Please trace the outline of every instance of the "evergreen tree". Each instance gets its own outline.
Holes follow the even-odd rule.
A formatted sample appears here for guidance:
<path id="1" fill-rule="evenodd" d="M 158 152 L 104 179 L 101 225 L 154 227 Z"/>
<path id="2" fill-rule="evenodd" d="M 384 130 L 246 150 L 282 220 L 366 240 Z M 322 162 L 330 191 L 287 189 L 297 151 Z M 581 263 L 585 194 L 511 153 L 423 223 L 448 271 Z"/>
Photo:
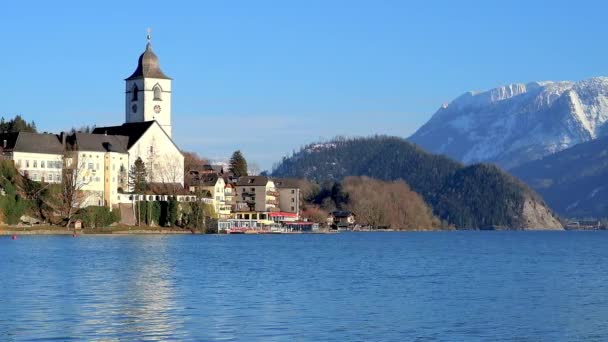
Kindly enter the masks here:
<path id="1" fill-rule="evenodd" d="M 147 175 L 147 171 L 144 163 L 141 158 L 138 157 L 134 164 L 130 169 L 129 174 L 129 186 L 133 192 L 139 193 L 143 192 L 147 190 L 147 181 L 146 179 Z"/>
<path id="2" fill-rule="evenodd" d="M 230 160 L 230 170 L 236 177 L 247 176 L 247 162 L 240 150 L 236 150 L 233 154 Z"/>
<path id="3" fill-rule="evenodd" d="M 178 217 L 178 203 L 175 197 L 174 198 L 173 196 L 169 198 L 167 209 L 167 222 L 164 224 L 167 226 L 173 226 L 177 223 Z"/>
<path id="4" fill-rule="evenodd" d="M 3 116 L 0 121 L 0 132 L 6 133 L 27 132 L 37 132 L 36 126 L 34 122 L 28 123 L 19 115 L 16 115 L 13 119 L 6 121 Z"/>

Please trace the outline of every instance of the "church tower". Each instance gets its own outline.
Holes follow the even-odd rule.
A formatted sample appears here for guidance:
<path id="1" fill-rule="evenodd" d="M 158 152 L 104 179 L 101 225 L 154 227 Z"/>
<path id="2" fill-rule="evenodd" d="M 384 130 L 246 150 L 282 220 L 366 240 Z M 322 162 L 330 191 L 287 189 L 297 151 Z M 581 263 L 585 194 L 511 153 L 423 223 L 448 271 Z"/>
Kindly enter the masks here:
<path id="1" fill-rule="evenodd" d="M 166 75 L 161 71 L 158 58 L 151 49 L 150 36 L 148 32 L 146 49 L 139 58 L 137 67 L 131 76 L 125 79 L 126 85 L 125 99 L 126 123 L 153 121 L 157 121 L 170 138 L 172 136 L 171 113 L 171 85 L 172 79 Z"/>

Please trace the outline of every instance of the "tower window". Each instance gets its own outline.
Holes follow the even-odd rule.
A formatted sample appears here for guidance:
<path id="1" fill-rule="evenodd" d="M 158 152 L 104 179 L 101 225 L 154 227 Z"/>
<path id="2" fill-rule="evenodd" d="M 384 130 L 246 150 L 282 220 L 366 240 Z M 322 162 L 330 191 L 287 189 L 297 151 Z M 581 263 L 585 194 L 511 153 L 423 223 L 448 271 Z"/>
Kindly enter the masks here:
<path id="1" fill-rule="evenodd" d="M 161 87 L 157 84 L 153 89 L 153 100 L 156 101 L 162 101 L 162 91 Z"/>
<path id="2" fill-rule="evenodd" d="M 134 85 L 132 89 L 132 101 L 137 101 L 138 99 L 138 94 L 139 90 L 137 86 L 138 85 Z"/>

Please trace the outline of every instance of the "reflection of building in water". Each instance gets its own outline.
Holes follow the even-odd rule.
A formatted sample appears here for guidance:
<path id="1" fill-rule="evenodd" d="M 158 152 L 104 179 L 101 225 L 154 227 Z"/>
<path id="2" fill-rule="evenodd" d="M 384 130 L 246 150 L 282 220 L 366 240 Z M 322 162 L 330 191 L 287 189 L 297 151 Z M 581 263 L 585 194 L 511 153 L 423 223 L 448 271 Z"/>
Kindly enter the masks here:
<path id="1" fill-rule="evenodd" d="M 135 340 L 145 336 L 153 340 L 178 339 L 183 338 L 184 316 L 179 314 L 180 307 L 176 302 L 176 288 L 174 284 L 170 257 L 167 248 L 168 241 L 165 237 L 149 236 L 133 238 L 125 237 L 113 238 L 111 242 L 118 249 L 104 256 L 101 250 L 97 253 L 101 256 L 80 277 L 77 287 L 88 290 L 87 303 L 80 313 L 84 321 L 81 327 L 76 328 L 75 336 L 86 336 L 87 331 L 106 336 L 118 336 L 120 340 Z"/>

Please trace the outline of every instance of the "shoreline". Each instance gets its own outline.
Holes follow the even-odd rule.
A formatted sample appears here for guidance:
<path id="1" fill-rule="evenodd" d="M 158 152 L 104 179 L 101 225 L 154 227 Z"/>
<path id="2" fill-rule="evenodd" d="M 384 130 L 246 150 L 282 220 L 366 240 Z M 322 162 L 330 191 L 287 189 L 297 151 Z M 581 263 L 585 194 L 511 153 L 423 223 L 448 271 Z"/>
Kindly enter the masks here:
<path id="1" fill-rule="evenodd" d="M 207 234 L 200 232 L 193 232 L 189 230 L 163 229 L 143 229 L 140 227 L 131 230 L 127 229 L 113 230 L 96 229 L 87 231 L 81 230 L 76 232 L 72 229 L 59 228 L 55 229 L 50 229 L 46 228 L 40 229 L 33 229 L 29 227 L 24 228 L 0 228 L 0 237 L 5 236 L 9 237 L 14 236 L 74 236 L 106 236 L 151 235 L 254 235 L 328 235 L 346 233 L 414 233 L 427 232 L 431 233 L 436 232 L 459 232 L 463 231 L 476 232 L 490 232 L 487 230 L 386 230 L 338 231 L 293 232 L 250 232 L 243 234 L 219 234 L 215 233 L 211 234 Z M 493 232 L 506 232 L 510 231 L 517 232 L 565 232 L 572 231 L 576 232 L 585 231 L 603 231 L 601 230 L 587 230 L 581 229 L 579 230 L 496 230 Z"/>

